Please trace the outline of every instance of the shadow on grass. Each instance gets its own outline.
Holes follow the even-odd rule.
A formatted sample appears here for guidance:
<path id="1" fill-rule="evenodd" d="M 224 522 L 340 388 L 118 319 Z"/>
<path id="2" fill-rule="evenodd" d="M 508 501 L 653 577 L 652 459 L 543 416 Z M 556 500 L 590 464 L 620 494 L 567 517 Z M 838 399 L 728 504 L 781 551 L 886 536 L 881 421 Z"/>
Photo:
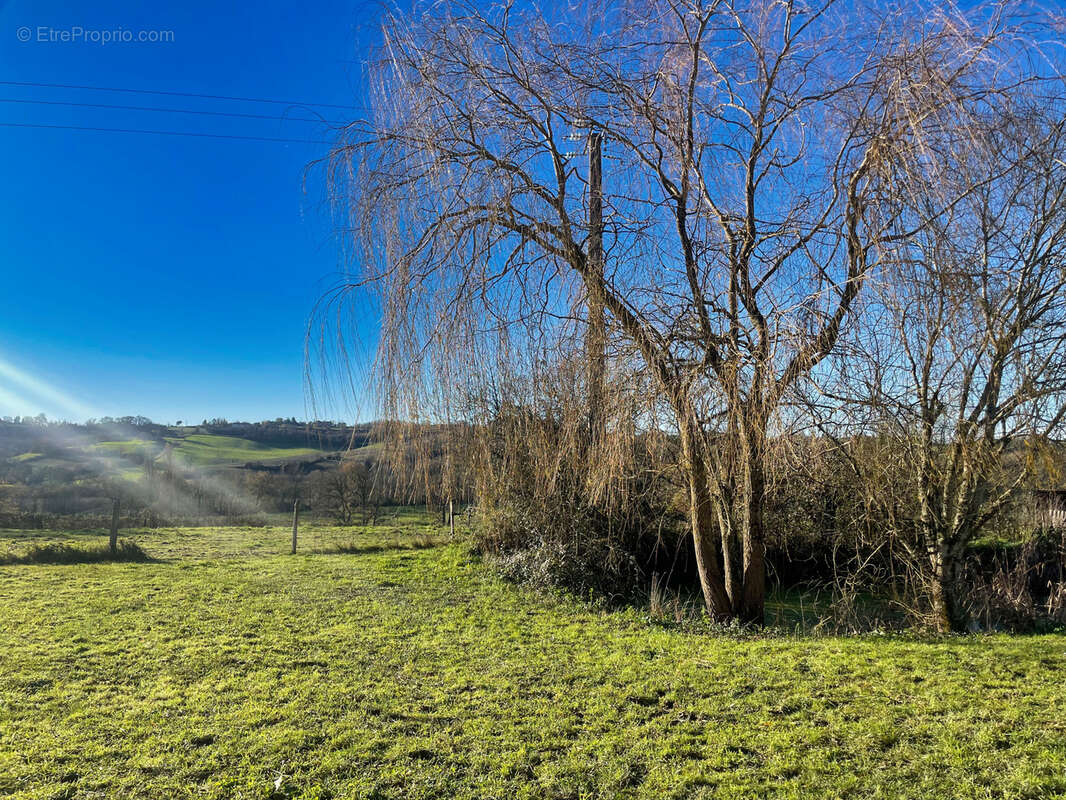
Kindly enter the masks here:
<path id="1" fill-rule="evenodd" d="M 326 555 L 333 554 L 366 554 L 400 550 L 421 550 L 440 546 L 443 542 L 433 537 L 425 535 L 419 535 L 410 538 L 400 539 L 389 542 L 372 542 L 362 543 L 351 541 L 316 549 L 313 553 Z"/>
<path id="2" fill-rule="evenodd" d="M 8 540 L 13 542 L 22 539 L 31 539 L 58 533 L 64 536 L 75 538 L 85 536 L 97 537 L 102 536 L 107 537 L 107 529 L 75 529 L 58 531 L 53 529 L 43 528 L 6 528 L 0 530 L 0 540 Z"/>
<path id="3" fill-rule="evenodd" d="M 121 562 L 146 563 L 157 561 L 133 541 L 123 540 L 118 543 L 117 550 L 113 553 L 107 545 L 88 547 L 79 547 L 61 543 L 52 543 L 33 546 L 25 554 L 0 554 L 0 565 L 31 564 L 71 564 Z"/>

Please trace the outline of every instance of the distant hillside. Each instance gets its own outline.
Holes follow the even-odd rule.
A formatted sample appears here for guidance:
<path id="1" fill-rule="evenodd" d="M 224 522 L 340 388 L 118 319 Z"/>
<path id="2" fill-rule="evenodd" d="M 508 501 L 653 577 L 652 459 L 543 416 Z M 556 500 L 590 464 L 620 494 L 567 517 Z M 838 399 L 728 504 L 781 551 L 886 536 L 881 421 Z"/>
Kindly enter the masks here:
<path id="1" fill-rule="evenodd" d="M 346 450 L 363 448 L 370 442 L 370 426 L 355 427 L 333 422 L 300 423 L 290 420 L 250 423 L 217 420 L 194 426 L 162 426 L 142 418 L 105 419 L 84 424 L 52 423 L 38 419 L 0 421 L 0 483 L 15 484 L 76 481 L 105 473 L 131 480 L 149 464 L 158 464 L 174 468 L 237 468 L 247 466 L 271 466 L 333 458 Z"/>
<path id="2" fill-rule="evenodd" d="M 206 433 L 168 436 L 165 440 L 171 447 L 174 454 L 179 457 L 186 463 L 199 466 L 232 465 L 253 462 L 282 461 L 297 458 L 318 457 L 326 454 L 329 450 L 313 447 L 273 446 L 260 442 L 234 436 Z"/>
<path id="3" fill-rule="evenodd" d="M 297 500 L 303 513 L 329 517 L 348 525 L 354 518 L 373 519 L 381 506 L 410 503 L 442 505 L 440 491 L 427 488 L 442 472 L 439 464 L 414 476 L 408 466 L 392 464 L 384 453 L 384 439 L 371 434 L 371 425 L 350 426 L 332 422 L 297 423 L 294 419 L 252 423 L 211 420 L 197 425 L 163 426 L 143 418 L 103 419 L 82 424 L 56 423 L 38 419 L 0 419 L 0 528 L 60 528 L 69 530 L 109 526 L 118 507 L 122 525 L 148 527 L 169 524 L 262 524 L 270 513 L 290 514 Z"/>

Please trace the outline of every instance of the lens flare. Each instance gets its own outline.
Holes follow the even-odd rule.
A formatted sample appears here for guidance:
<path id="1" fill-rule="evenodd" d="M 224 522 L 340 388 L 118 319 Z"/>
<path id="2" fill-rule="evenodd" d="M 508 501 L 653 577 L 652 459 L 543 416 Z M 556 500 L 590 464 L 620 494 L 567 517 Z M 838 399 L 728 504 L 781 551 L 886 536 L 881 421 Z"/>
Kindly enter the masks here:
<path id="1" fill-rule="evenodd" d="M 148 479 L 145 474 L 144 464 L 121 453 L 109 452 L 99 446 L 100 442 L 67 426 L 41 428 L 40 434 L 51 445 L 58 448 L 76 450 L 81 453 L 80 461 L 98 477 L 121 482 L 125 493 L 135 498 L 146 507 L 163 515 L 189 519 L 210 517 L 213 513 L 204 511 L 204 506 L 228 508 L 230 514 L 267 520 L 259 501 L 222 476 L 199 469 L 172 451 L 167 457 L 167 467 L 179 479 L 160 482 Z M 107 434 L 110 441 L 123 442 L 141 439 L 137 430 L 116 424 L 107 426 Z M 162 450 L 153 450 L 151 440 L 143 440 L 148 448 L 145 458 L 157 469 L 163 468 Z M 131 473 L 139 473 L 139 477 L 130 479 Z"/>
<path id="2" fill-rule="evenodd" d="M 157 450 L 146 442 L 146 453 L 139 459 L 131 459 L 121 452 L 111 453 L 98 446 L 99 442 L 67 426 L 47 426 L 38 432 L 46 441 L 59 448 L 77 450 L 83 454 L 80 460 L 101 478 L 123 479 L 129 492 L 162 513 L 183 516 L 199 516 L 205 501 L 212 506 L 228 508 L 239 514 L 258 515 L 262 513 L 260 503 L 223 476 L 202 470 L 173 452 L 168 453 L 167 466 L 180 481 L 168 481 L 164 491 L 144 478 L 129 480 L 130 475 L 144 470 L 144 459 L 161 467 L 162 446 Z M 47 404 L 68 418 L 81 421 L 99 416 L 93 409 L 46 382 L 13 365 L 10 361 L 0 358 L 0 411 L 10 410 L 14 413 L 27 413 L 38 404 Z M 139 432 L 121 425 L 108 426 L 108 437 L 118 442 L 140 439 Z"/>
<path id="3" fill-rule="evenodd" d="M 3 387 L 0 387 L 0 411 L 14 415 L 21 414 L 25 409 L 32 408 L 32 402 L 21 396 Z"/>
<path id="4" fill-rule="evenodd" d="M 16 384 L 38 402 L 44 401 L 57 408 L 64 414 L 69 414 L 75 421 L 82 421 L 95 416 L 93 409 L 42 380 L 16 367 L 7 360 L 0 358 L 0 378 L 6 382 Z M 0 402 L 11 405 L 11 400 L 17 396 L 6 393 L 0 395 Z M 33 407 L 25 402 L 27 398 L 20 398 L 25 408 Z M 12 408 L 19 408 L 16 404 Z"/>

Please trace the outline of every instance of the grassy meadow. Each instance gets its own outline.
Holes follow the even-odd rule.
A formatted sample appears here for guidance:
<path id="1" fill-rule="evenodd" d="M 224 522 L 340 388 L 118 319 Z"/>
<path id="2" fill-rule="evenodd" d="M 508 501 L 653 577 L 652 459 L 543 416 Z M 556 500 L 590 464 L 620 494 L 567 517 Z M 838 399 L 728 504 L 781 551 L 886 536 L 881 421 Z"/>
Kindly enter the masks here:
<path id="1" fill-rule="evenodd" d="M 132 533 L 153 560 L 140 563 L 6 564 L 0 572 L 0 796 L 19 798 L 792 798 L 1066 798 L 1066 636 L 854 637 L 716 633 L 653 621 L 640 609 L 605 610 L 575 599 L 541 596 L 502 581 L 439 527 L 407 514 L 372 529 L 305 526 L 298 555 L 290 557 L 287 528 L 165 529 Z M 97 545 L 103 535 L 2 531 L 0 545 L 13 554 L 41 544 Z"/>

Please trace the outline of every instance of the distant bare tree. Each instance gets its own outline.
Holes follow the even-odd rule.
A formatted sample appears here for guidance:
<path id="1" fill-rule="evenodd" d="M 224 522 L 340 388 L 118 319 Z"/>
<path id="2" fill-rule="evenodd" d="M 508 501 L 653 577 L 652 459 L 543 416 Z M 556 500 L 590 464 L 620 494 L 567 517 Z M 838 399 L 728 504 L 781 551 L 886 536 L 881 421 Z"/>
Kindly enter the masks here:
<path id="1" fill-rule="evenodd" d="M 377 462 L 371 458 L 356 463 L 352 466 L 350 475 L 353 482 L 363 525 L 376 522 L 381 502 L 380 498 L 381 490 L 379 484 L 380 478 L 377 467 Z"/>
<path id="2" fill-rule="evenodd" d="M 704 602 L 713 618 L 762 622 L 765 587 L 763 507 L 772 439 L 791 425 L 783 403 L 834 349 L 888 235 L 896 235 L 903 207 L 893 192 L 902 178 L 938 183 L 934 153 L 968 137 L 977 108 L 1000 87 L 1004 17 L 910 4 L 817 3 L 655 0 L 637 3 L 589 3 L 558 26 L 546 8 L 437 3 L 430 12 L 386 17 L 382 58 L 373 71 L 375 112 L 369 126 L 353 126 L 329 162 L 337 200 L 349 210 L 362 271 L 348 286 L 377 289 L 384 318 L 377 366 L 385 415 L 392 419 L 463 418 L 475 433 L 510 406 L 544 394 L 559 375 L 575 375 L 553 409 L 553 445 L 532 465 L 533 440 L 513 442 L 512 460 L 552 484 L 572 465 L 557 434 L 569 430 L 577 452 L 595 393 L 568 364 L 584 361 L 580 343 L 588 307 L 606 309 L 609 366 L 606 434 L 580 469 L 592 495 L 610 494 L 631 464 L 625 460 L 634 433 L 669 427 L 681 442 L 676 467 L 682 477 Z M 588 178 L 569 154 L 568 134 L 590 128 L 600 133 L 613 162 L 603 177 L 604 264 L 598 264 L 588 214 Z M 938 217 L 956 201 L 945 192 L 932 199 L 928 214 Z"/>
<path id="3" fill-rule="evenodd" d="M 342 525 L 351 525 L 357 512 L 361 514 L 362 524 L 376 518 L 380 503 L 375 471 L 372 464 L 353 460 L 343 462 L 333 469 L 317 473 L 311 479 L 313 496 L 318 507 L 333 514 Z"/>
<path id="4" fill-rule="evenodd" d="M 346 464 L 342 464 L 335 469 L 319 472 L 311 478 L 311 492 L 316 509 L 327 511 L 336 517 L 337 521 L 343 525 L 351 524 L 356 502 L 355 487 Z"/>

